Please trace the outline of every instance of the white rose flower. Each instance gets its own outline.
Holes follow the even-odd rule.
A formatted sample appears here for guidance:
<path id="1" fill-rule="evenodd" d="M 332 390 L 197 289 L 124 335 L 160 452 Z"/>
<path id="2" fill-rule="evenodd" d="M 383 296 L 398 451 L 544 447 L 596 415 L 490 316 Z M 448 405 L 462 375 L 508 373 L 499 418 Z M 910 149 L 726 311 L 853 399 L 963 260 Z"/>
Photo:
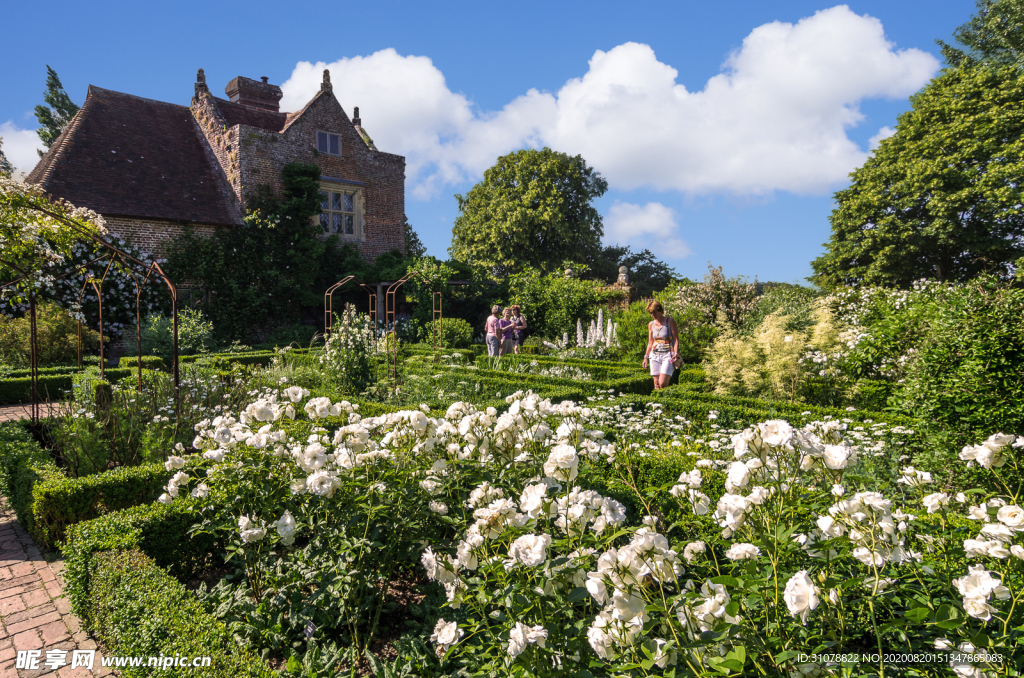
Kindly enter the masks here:
<path id="1" fill-rule="evenodd" d="M 1000 508 L 997 513 L 997 519 L 1005 525 L 1017 532 L 1024 531 L 1024 509 L 1017 505 L 1007 505 Z"/>
<path id="2" fill-rule="evenodd" d="M 513 561 L 517 561 L 529 567 L 534 567 L 543 563 L 547 558 L 547 550 L 551 542 L 551 535 L 531 535 L 520 536 L 509 546 L 509 554 Z"/>
<path id="3" fill-rule="evenodd" d="M 170 471 L 183 468 L 185 464 L 185 459 L 181 457 L 171 455 L 165 462 L 165 467 L 167 471 Z"/>
<path id="4" fill-rule="evenodd" d="M 337 478 L 329 471 L 320 470 L 307 477 L 306 482 L 306 488 L 312 494 L 323 497 L 330 498 L 334 493 L 338 485 Z"/>
<path id="5" fill-rule="evenodd" d="M 546 476 L 562 481 L 567 482 L 576 478 L 578 474 L 578 463 L 579 459 L 574 448 L 570 445 L 563 444 L 553 447 L 549 456 L 543 467 Z"/>
<path id="6" fill-rule="evenodd" d="M 511 630 L 509 643 L 508 652 L 511 657 L 515 657 L 522 653 L 527 644 L 535 643 L 540 647 L 544 648 L 548 633 L 541 625 L 529 626 L 517 621 L 515 627 Z"/>
<path id="7" fill-rule="evenodd" d="M 807 570 L 801 570 L 790 578 L 784 590 L 784 599 L 791 614 L 795 617 L 800 617 L 802 625 L 806 623 L 807 615 L 819 605 L 818 589 L 808 575 Z"/>
<path id="8" fill-rule="evenodd" d="M 191 491 L 191 496 L 195 498 L 203 498 L 207 496 L 209 492 L 209 487 L 205 483 L 201 483 Z"/>
<path id="9" fill-rule="evenodd" d="M 683 550 L 683 557 L 688 563 L 692 563 L 701 554 L 705 553 L 706 545 L 703 541 L 695 541 L 686 545 Z"/>
<path id="10" fill-rule="evenodd" d="M 166 505 L 170 505 L 174 499 L 168 494 L 163 492 L 157 500 L 159 502 Z"/>
<path id="11" fill-rule="evenodd" d="M 837 483 L 833 485 L 831 490 L 831 494 L 837 497 L 841 497 L 845 492 L 845 490 L 843 486 Z"/>
<path id="12" fill-rule="evenodd" d="M 290 512 L 286 510 L 285 512 L 273 525 L 281 538 L 282 544 L 287 545 L 294 543 L 297 526 L 296 521 Z"/>
<path id="13" fill-rule="evenodd" d="M 944 505 L 948 505 L 950 499 L 948 494 L 939 492 L 927 495 L 922 498 L 922 501 L 926 508 L 928 513 L 934 513 L 940 510 Z"/>
<path id="14" fill-rule="evenodd" d="M 851 448 L 844 445 L 825 445 L 822 452 L 822 459 L 824 463 L 829 469 L 836 470 L 842 470 L 848 465 L 851 454 Z"/>
<path id="15" fill-rule="evenodd" d="M 262 540 L 265 536 L 265 529 L 259 526 L 247 516 L 241 516 L 238 523 L 240 535 L 243 543 L 249 543 Z"/>
<path id="16" fill-rule="evenodd" d="M 726 492 L 733 493 L 749 484 L 750 479 L 750 469 L 742 462 L 732 462 L 729 468 L 725 485 Z"/>
<path id="17" fill-rule="evenodd" d="M 447 515 L 449 510 L 446 504 L 439 502 L 435 501 L 431 501 L 428 506 L 431 511 L 440 515 Z"/>
<path id="18" fill-rule="evenodd" d="M 463 630 L 459 628 L 456 622 L 447 622 L 442 618 L 437 621 L 430 639 L 438 644 L 440 650 L 444 652 L 459 641 L 464 634 Z"/>
<path id="19" fill-rule="evenodd" d="M 284 390 L 284 395 L 293 403 L 297 403 L 309 395 L 309 391 L 299 386 L 293 386 Z"/>
<path id="20" fill-rule="evenodd" d="M 1014 544 L 1016 545 L 1009 546 L 1009 550 L 1012 555 L 1019 559 L 1024 560 L 1024 546 Z"/>
<path id="21" fill-rule="evenodd" d="M 735 543 L 726 551 L 725 556 L 732 560 L 739 560 L 755 558 L 761 554 L 760 549 L 754 545 L 749 543 Z"/>

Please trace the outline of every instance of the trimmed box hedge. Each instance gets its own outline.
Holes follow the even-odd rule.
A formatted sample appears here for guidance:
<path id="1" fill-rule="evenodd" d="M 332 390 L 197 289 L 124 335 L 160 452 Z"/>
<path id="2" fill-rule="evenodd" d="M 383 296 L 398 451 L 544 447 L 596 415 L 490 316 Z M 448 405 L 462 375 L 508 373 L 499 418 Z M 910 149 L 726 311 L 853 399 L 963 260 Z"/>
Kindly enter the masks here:
<path id="1" fill-rule="evenodd" d="M 128 656 L 211 656 L 211 665 L 202 669 L 202 676 L 268 678 L 276 673 L 249 650 L 239 645 L 224 625 L 210 616 L 195 596 L 180 582 L 213 565 L 210 555 L 216 547 L 210 535 L 189 535 L 195 515 L 189 499 L 182 499 L 168 506 L 150 503 L 79 524 L 70 529 L 65 546 L 65 592 L 73 610 L 113 654 Z M 120 670 L 123 676 L 180 675 L 180 670 L 148 667 L 125 667 Z"/>

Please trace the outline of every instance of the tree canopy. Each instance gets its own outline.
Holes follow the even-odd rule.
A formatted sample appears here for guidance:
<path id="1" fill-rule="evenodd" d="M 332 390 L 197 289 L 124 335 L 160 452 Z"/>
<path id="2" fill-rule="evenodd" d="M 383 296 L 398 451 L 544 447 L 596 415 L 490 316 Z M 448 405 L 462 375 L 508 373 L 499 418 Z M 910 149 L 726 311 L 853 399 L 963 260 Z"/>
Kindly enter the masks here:
<path id="1" fill-rule="evenodd" d="M 956 29 L 953 36 L 967 51 L 948 45 L 941 40 L 937 41 L 948 64 L 956 67 L 986 62 L 997 65 L 1009 65 L 1024 66 L 1024 0 L 976 0 L 977 12 L 969 21 Z"/>
<path id="2" fill-rule="evenodd" d="M 10 178 L 13 176 L 14 170 L 13 164 L 8 160 L 2 149 L 3 143 L 3 138 L 0 136 L 0 178 Z"/>
<path id="3" fill-rule="evenodd" d="M 79 110 L 78 106 L 72 102 L 59 79 L 58 75 L 51 67 L 47 66 L 46 90 L 44 94 L 44 101 L 46 105 L 36 105 L 35 113 L 41 127 L 36 131 L 47 150 Z M 41 150 L 39 154 L 41 158 L 45 153 Z"/>
<path id="4" fill-rule="evenodd" d="M 579 156 L 572 156 L 545 148 L 522 150 L 500 157 L 494 166 L 485 172 L 484 179 L 464 195 L 456 195 L 460 212 L 453 226 L 453 242 L 449 251 L 454 259 L 488 268 L 494 275 L 503 276 L 532 267 L 547 272 L 555 271 L 564 260 L 587 261 L 598 255 L 603 228 L 601 217 L 591 202 L 605 193 L 608 183 Z"/>
<path id="5" fill-rule="evenodd" d="M 1024 74 L 1014 66 L 1000 66 L 982 63 L 947 70 L 911 99 L 912 109 L 899 117 L 895 134 L 882 141 L 863 166 L 853 172 L 851 186 L 835 194 L 837 206 L 830 215 L 832 235 L 824 254 L 813 262 L 813 282 L 825 288 L 862 283 L 906 287 L 921 277 L 950 281 L 966 280 L 986 271 L 1005 277 L 1012 272 L 1012 263 L 1024 253 L 1024 184 Z"/>
<path id="6" fill-rule="evenodd" d="M 629 246 L 606 245 L 601 250 L 596 259 L 590 262 L 591 271 L 597 279 L 613 284 L 617 280 L 619 267 L 625 265 L 629 270 L 628 275 L 636 296 L 643 298 L 653 297 L 654 292 L 662 290 L 668 286 L 676 276 L 675 270 L 655 257 L 648 248 L 635 253 Z"/>

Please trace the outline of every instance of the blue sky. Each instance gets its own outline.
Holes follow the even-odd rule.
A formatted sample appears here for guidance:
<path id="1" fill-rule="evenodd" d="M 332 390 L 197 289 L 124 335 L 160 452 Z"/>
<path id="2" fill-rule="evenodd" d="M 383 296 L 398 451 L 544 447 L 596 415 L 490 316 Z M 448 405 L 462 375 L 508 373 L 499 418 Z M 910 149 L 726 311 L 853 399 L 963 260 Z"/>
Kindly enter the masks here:
<path id="1" fill-rule="evenodd" d="M 282 108 L 293 111 L 316 92 L 323 67 L 331 67 L 336 97 L 350 114 L 359 105 L 363 122 L 381 150 L 403 154 L 408 161 L 406 213 L 433 255 L 445 258 L 457 209 L 454 194 L 467 192 L 500 155 L 522 147 L 547 145 L 583 157 L 609 180 L 610 190 L 597 204 L 605 220 L 606 241 L 651 249 L 684 276 L 702 278 L 710 261 L 730 275 L 800 283 L 828 238 L 832 193 L 846 186 L 848 173 L 862 163 L 874 140 L 891 131 L 908 100 L 941 66 L 935 38 L 951 41 L 951 32 L 973 14 L 974 2 L 934 0 L 828 2 L 724 0 L 720 2 L 640 2 L 626 9 L 621 3 L 341 2 L 53 2 L 43 11 L 26 3 L 10 3 L 1 11 L 5 48 L 0 59 L 0 131 L 8 157 L 23 171 L 34 165 L 34 106 L 41 102 L 47 63 L 57 71 L 73 100 L 81 104 L 89 84 L 187 106 L 197 68 L 204 68 L 211 90 L 220 94 L 230 78 L 267 76 L 286 90 Z"/>

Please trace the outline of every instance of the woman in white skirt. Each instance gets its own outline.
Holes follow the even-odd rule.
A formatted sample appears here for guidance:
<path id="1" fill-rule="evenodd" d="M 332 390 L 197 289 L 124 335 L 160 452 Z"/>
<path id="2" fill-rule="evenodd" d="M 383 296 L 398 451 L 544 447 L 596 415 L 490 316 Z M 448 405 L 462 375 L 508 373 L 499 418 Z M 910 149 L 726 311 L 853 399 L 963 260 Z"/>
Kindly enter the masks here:
<path id="1" fill-rule="evenodd" d="M 656 390 L 667 386 L 675 369 L 675 365 L 678 355 L 678 332 L 676 324 L 672 318 L 665 316 L 662 304 L 653 299 L 645 308 L 653 318 L 648 327 L 648 341 L 643 361 L 643 367 L 650 365 L 650 370 Z"/>

